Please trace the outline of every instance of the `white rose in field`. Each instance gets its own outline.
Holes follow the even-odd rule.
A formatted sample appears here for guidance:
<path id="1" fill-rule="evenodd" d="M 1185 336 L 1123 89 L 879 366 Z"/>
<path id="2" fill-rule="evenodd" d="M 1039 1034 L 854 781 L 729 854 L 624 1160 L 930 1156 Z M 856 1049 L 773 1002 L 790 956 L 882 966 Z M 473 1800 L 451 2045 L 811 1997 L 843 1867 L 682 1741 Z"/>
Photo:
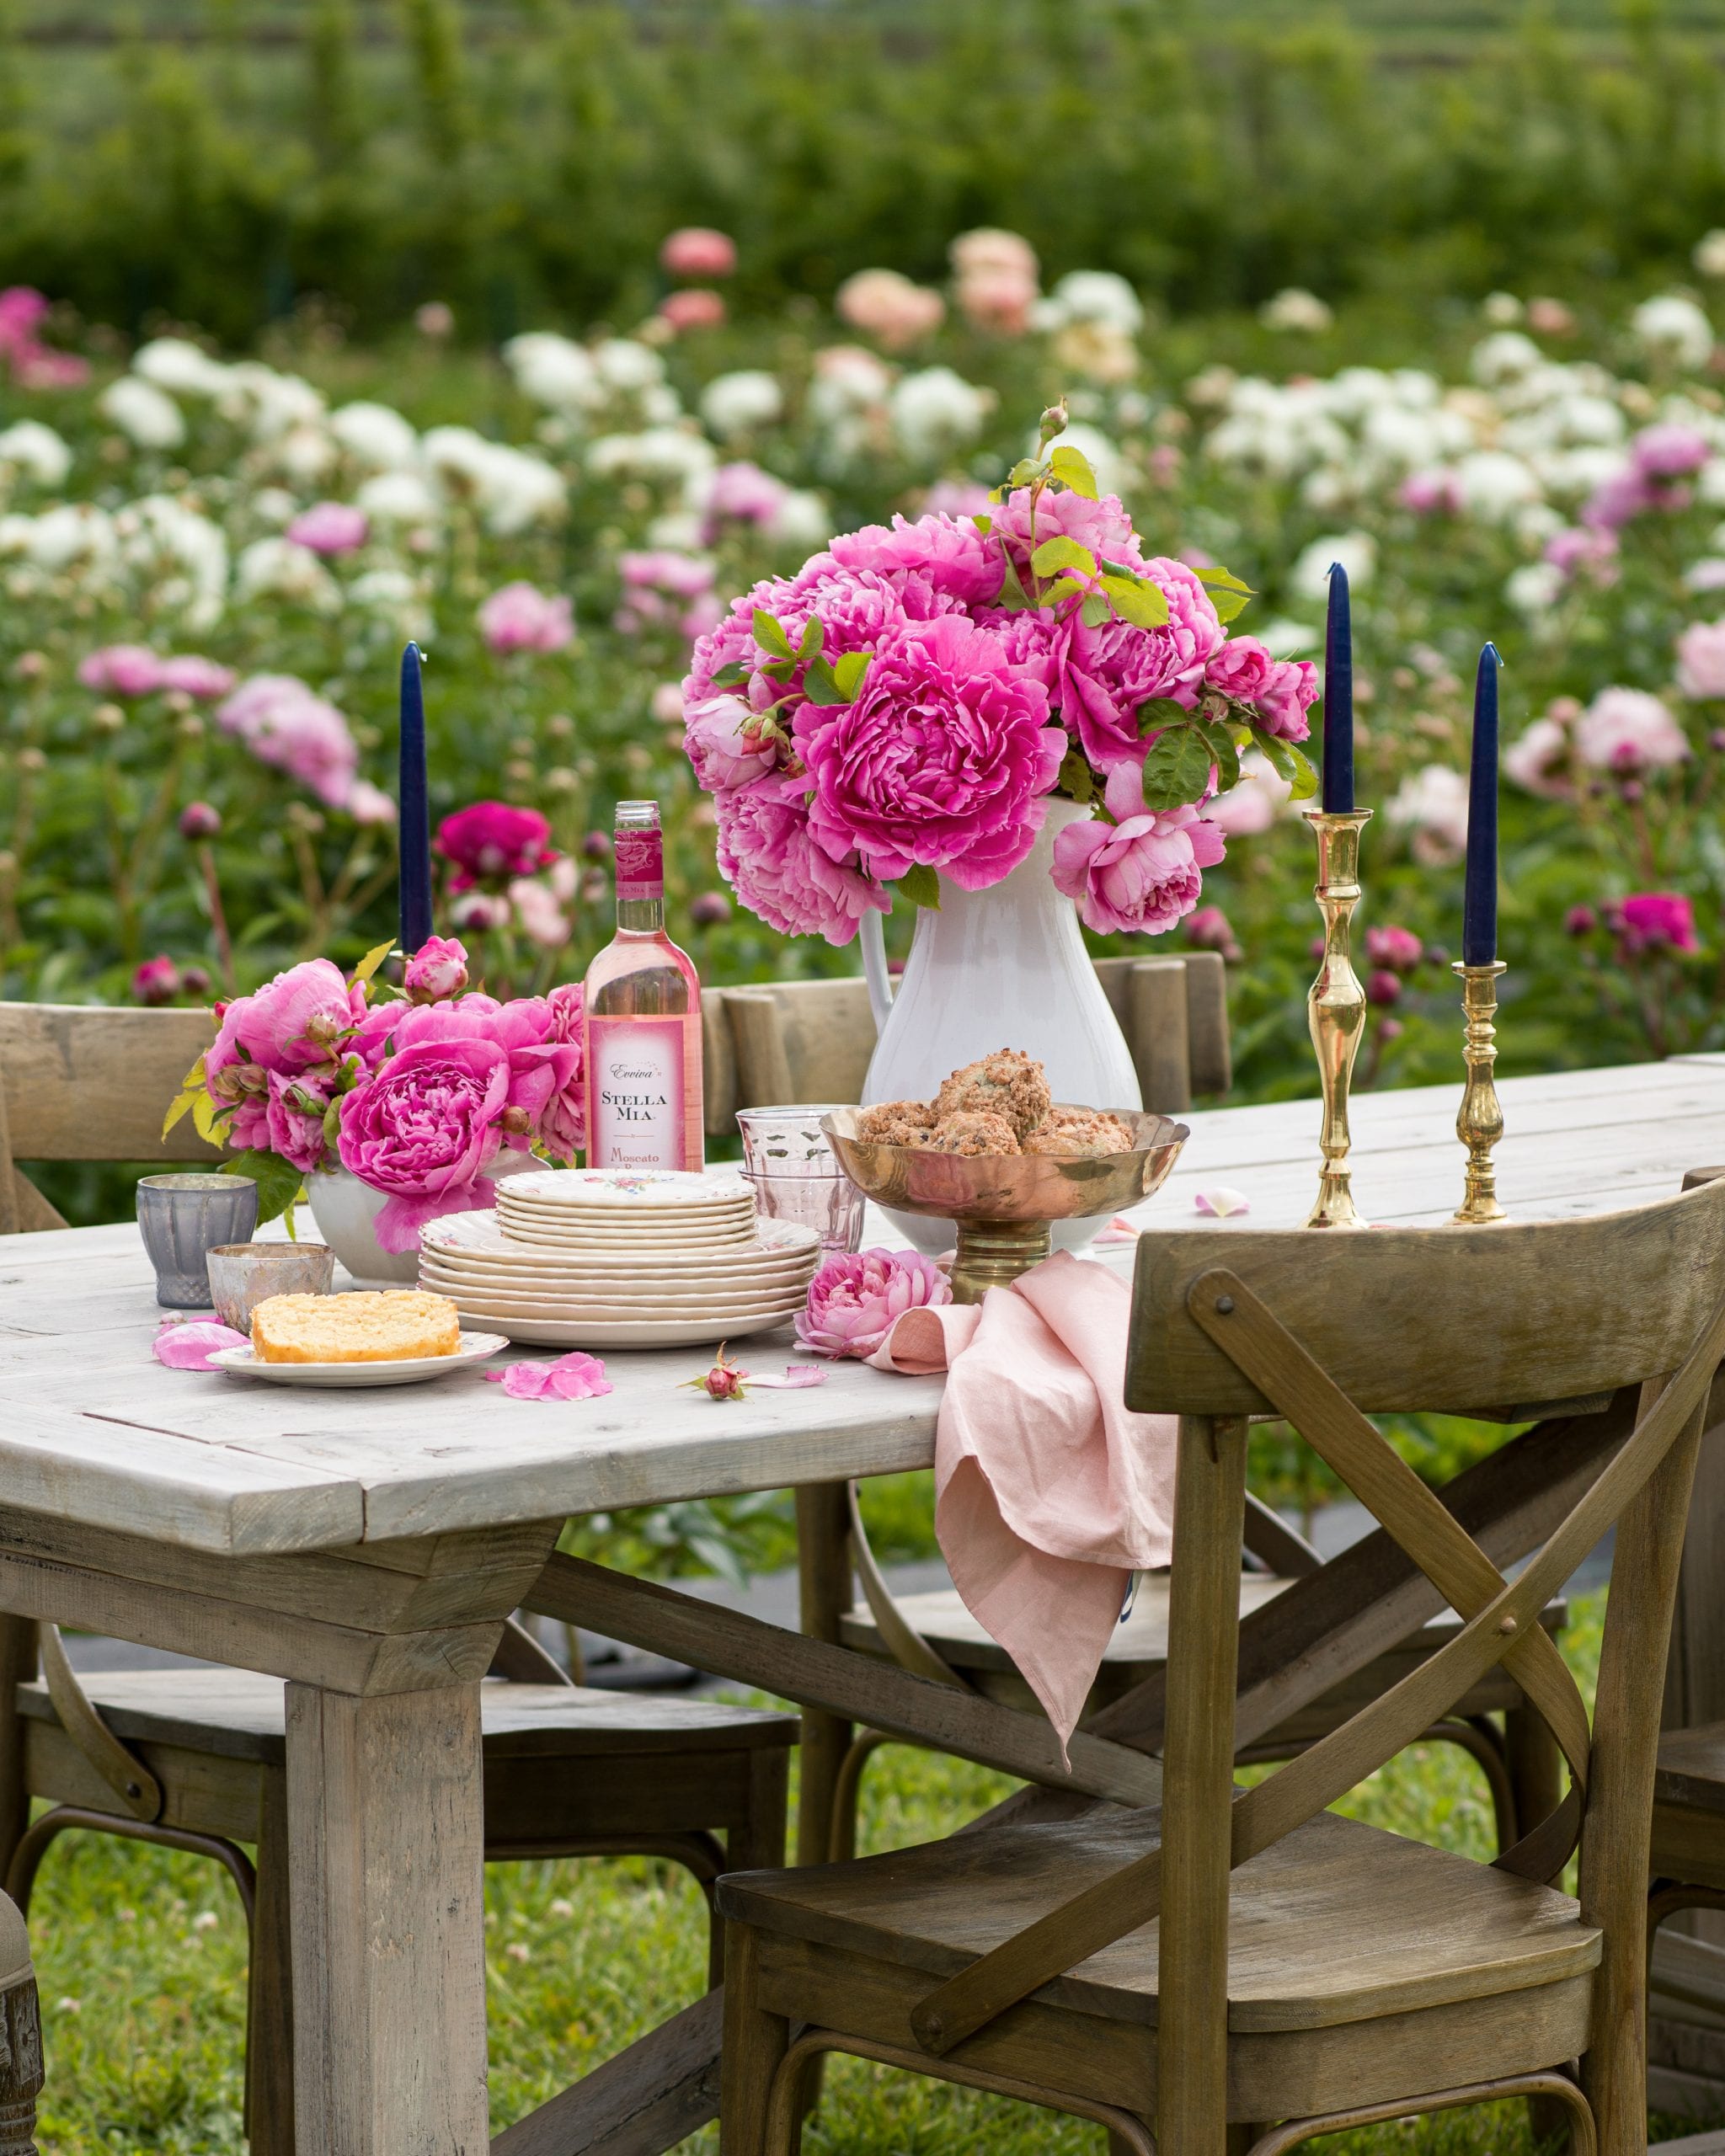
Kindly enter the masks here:
<path id="1" fill-rule="evenodd" d="M 151 340 L 138 350 L 132 360 L 132 371 L 162 390 L 176 395 L 216 398 L 228 387 L 232 370 L 186 339 L 168 337 Z"/>
<path id="2" fill-rule="evenodd" d="M 1522 301 L 1514 295 L 1502 291 L 1488 294 L 1482 306 L 1482 311 L 1487 321 L 1495 327 L 1514 326 L 1524 319 L 1525 310 Z"/>
<path id="3" fill-rule="evenodd" d="M 1541 499 L 1543 491 L 1536 475 L 1525 461 L 1502 451 L 1478 450 L 1462 457 L 1454 467 L 1466 511 L 1485 522 L 1503 523 L 1522 507 Z"/>
<path id="4" fill-rule="evenodd" d="M 595 439 L 588 447 L 586 461 L 590 472 L 601 478 L 631 476 L 681 482 L 686 486 L 710 477 L 718 459 L 712 444 L 698 434 L 680 426 L 653 426 L 637 432 L 607 435 Z"/>
<path id="5" fill-rule="evenodd" d="M 825 545 L 832 536 L 832 515 L 825 496 L 813 489 L 787 489 L 769 525 L 770 534 L 774 542 L 789 550 L 811 552 Z"/>
<path id="6" fill-rule="evenodd" d="M 1521 611 L 1535 617 L 1546 612 L 1557 604 L 1567 588 L 1567 579 L 1561 568 L 1552 563 L 1540 562 L 1525 564 L 1514 571 L 1505 582 L 1505 595 L 1509 603 Z"/>
<path id="7" fill-rule="evenodd" d="M 554 332 L 531 332 L 513 338 L 503 347 L 503 356 L 521 391 L 535 402 L 553 410 L 585 411 L 602 400 L 599 373 L 585 347 Z"/>
<path id="8" fill-rule="evenodd" d="M 379 473 L 362 483 L 355 494 L 355 504 L 377 523 L 403 525 L 432 525 L 441 520 L 443 504 L 428 481 L 415 470 L 393 470 Z"/>
<path id="9" fill-rule="evenodd" d="M 933 366 L 905 375 L 892 391 L 889 402 L 891 424 L 904 456 L 913 463 L 932 463 L 975 440 L 996 401 L 993 391 L 968 383 L 950 367 Z"/>
<path id="10" fill-rule="evenodd" d="M 1391 825 L 1412 830 L 1414 857 L 1428 867 L 1443 865 L 1459 859 L 1466 847 L 1468 815 L 1468 782 L 1465 775 L 1445 766 L 1429 766 L 1407 777 L 1386 806 L 1386 814 Z"/>
<path id="11" fill-rule="evenodd" d="M 185 422 L 179 407 L 163 391 L 136 376 L 120 376 L 104 390 L 97 400 L 98 412 L 141 449 L 166 451 L 181 446 L 186 437 Z"/>
<path id="12" fill-rule="evenodd" d="M 372 614 L 393 626 L 397 634 L 424 643 L 430 641 L 435 623 L 426 595 L 411 574 L 399 568 L 381 568 L 370 570 L 355 578 L 348 588 L 348 604 Z"/>
<path id="13" fill-rule="evenodd" d="M 507 536 L 560 518 L 567 508 L 567 489 L 561 474 L 537 456 L 489 440 L 467 427 L 447 426 L 430 430 L 420 445 L 426 460 L 451 494 L 473 500 L 489 531 Z"/>
<path id="14" fill-rule="evenodd" d="M 1503 329 L 1486 338 L 1475 346 L 1470 358 L 1470 371 L 1476 381 L 1488 387 L 1495 387 L 1533 373 L 1546 365 L 1544 354 L 1533 340 L 1517 330 Z"/>
<path id="15" fill-rule="evenodd" d="M 1725 229 L 1715 228 L 1703 236 L 1695 247 L 1691 258 L 1695 267 L 1703 275 L 1714 278 L 1725 277 Z"/>
<path id="16" fill-rule="evenodd" d="M 242 601 L 264 596 L 285 599 L 323 613 L 339 612 L 343 603 L 341 590 L 312 551 L 282 536 L 256 541 L 241 551 L 236 568 L 236 594 Z"/>
<path id="17" fill-rule="evenodd" d="M 1275 294 L 1258 309 L 1258 318 L 1264 327 L 1278 332 L 1315 335 L 1327 333 L 1333 324 L 1333 312 L 1325 302 L 1305 288 L 1288 287 Z"/>
<path id="18" fill-rule="evenodd" d="M 1377 544 L 1370 533 L 1356 531 L 1316 539 L 1300 552 L 1290 576 L 1290 590 L 1303 599 L 1323 599 L 1327 597 L 1331 565 L 1340 563 L 1354 587 L 1369 584 L 1375 573 Z"/>
<path id="19" fill-rule="evenodd" d="M 343 406 L 329 416 L 328 431 L 343 450 L 357 462 L 377 472 L 413 468 L 419 451 L 417 431 L 400 413 L 379 403 L 360 400 Z"/>
<path id="20" fill-rule="evenodd" d="M 322 422 L 326 402 L 313 386 L 299 376 L 281 373 L 259 361 L 240 361 L 232 366 L 219 405 L 224 415 L 248 426 L 255 440 L 270 441 L 296 426 Z"/>
<path id="21" fill-rule="evenodd" d="M 1060 279 L 1049 297 L 1037 302 L 1033 311 L 1033 324 L 1040 330 L 1057 330 L 1081 323 L 1097 326 L 1128 339 L 1136 338 L 1144 325 L 1144 309 L 1135 291 L 1125 279 L 1108 271 L 1077 270 Z"/>
<path id="22" fill-rule="evenodd" d="M 56 488 L 62 484 L 71 471 L 73 455 L 69 446 L 56 430 L 39 421 L 25 419 L 0 431 L 0 466 L 26 476 L 40 486 Z"/>
<path id="23" fill-rule="evenodd" d="M 1666 363 L 1690 370 L 1703 367 L 1711 356 L 1714 340 L 1712 326 L 1707 315 L 1694 301 L 1680 293 L 1658 295 L 1642 303 L 1631 316 L 1631 330 L 1650 355 Z"/>
<path id="24" fill-rule="evenodd" d="M 113 517 L 91 503 L 64 504 L 27 520 L 31 528 L 25 546 L 29 558 L 36 567 L 51 571 L 64 570 L 79 563 L 95 568 L 104 567 L 116 559 L 120 550 Z"/>
<path id="25" fill-rule="evenodd" d="M 300 489 L 308 489 L 327 474 L 337 460 L 337 446 L 322 424 L 301 423 L 294 424 L 272 440 L 268 451 L 268 463 Z"/>
<path id="26" fill-rule="evenodd" d="M 613 338 L 602 340 L 593 349 L 592 360 L 600 378 L 612 391 L 641 392 L 665 382 L 665 366 L 662 355 L 650 346 L 632 338 Z"/>
<path id="27" fill-rule="evenodd" d="M 701 394 L 700 414 L 709 429 L 724 440 L 745 434 L 779 420 L 783 412 L 783 395 L 777 377 L 765 370 L 750 369 L 730 371 L 715 377 Z"/>

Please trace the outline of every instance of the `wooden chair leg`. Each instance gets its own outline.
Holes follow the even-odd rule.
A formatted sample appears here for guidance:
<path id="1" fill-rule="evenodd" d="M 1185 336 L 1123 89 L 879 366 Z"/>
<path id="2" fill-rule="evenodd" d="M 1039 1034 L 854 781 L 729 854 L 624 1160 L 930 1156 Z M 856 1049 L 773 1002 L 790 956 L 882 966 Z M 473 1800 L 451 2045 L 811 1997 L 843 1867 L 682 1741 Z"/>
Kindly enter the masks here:
<path id="1" fill-rule="evenodd" d="M 831 1817 L 828 1849 L 829 1861 L 847 1860 L 856 1854 L 862 1774 L 875 1752 L 891 1739 L 879 1731 L 867 1730 L 859 1732 L 841 1758 L 833 1786 Z"/>
<path id="2" fill-rule="evenodd" d="M 768 2111 L 774 2080 L 789 2048 L 789 2020 L 762 2009 L 756 1997 L 758 1935 L 747 1925 L 731 1924 L 727 1929 L 725 1997 L 721 2072 L 720 2156 L 767 2156 Z M 801 2105 L 793 2105 L 793 2117 L 800 2121 Z"/>
<path id="3" fill-rule="evenodd" d="M 0 2023 L 3 2023 L 6 2057 L 0 2068 L 0 2156 L 37 2156 L 35 2132 L 37 2097 L 44 2084 L 44 2069 L 37 1984 L 31 1979 L 0 1996 Z"/>
<path id="4" fill-rule="evenodd" d="M 285 1774 L 271 1770 L 265 1775 L 257 1847 L 257 1908 L 251 1940 L 245 2069 L 244 2119 L 251 2156 L 294 2156 L 293 2038 L 288 1849 Z"/>
<path id="5" fill-rule="evenodd" d="M 799 1486 L 796 1492 L 801 1628 L 806 1636 L 836 1644 L 841 1620 L 848 1609 L 852 1594 L 847 1495 L 843 1483 Z M 836 1779 L 853 1733 L 850 1723 L 819 1710 L 805 1709 L 802 1716 L 797 1857 L 798 1864 L 823 1863 L 827 1858 Z"/>
<path id="6" fill-rule="evenodd" d="M 82 1829 L 135 1839 L 215 1859 L 229 1872 L 239 1893 L 248 1930 L 254 1921 L 256 1885 L 254 1866 L 238 1844 L 220 1838 L 77 1806 L 62 1806 L 45 1813 L 33 1823 L 14 1852 L 5 1880 L 5 1892 L 26 1917 L 37 1872 L 51 1844 L 67 1830 Z"/>

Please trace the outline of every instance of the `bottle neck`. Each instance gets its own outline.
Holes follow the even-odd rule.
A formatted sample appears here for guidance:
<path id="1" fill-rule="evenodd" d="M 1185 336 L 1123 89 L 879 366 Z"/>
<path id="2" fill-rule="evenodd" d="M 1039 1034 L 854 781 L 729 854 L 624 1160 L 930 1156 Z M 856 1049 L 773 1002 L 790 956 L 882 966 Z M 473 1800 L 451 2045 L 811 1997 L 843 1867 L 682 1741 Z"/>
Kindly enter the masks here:
<path id="1" fill-rule="evenodd" d="M 662 933 L 664 930 L 664 901 L 662 893 L 659 896 L 644 898 L 617 898 L 616 909 L 617 930 L 620 934 L 648 934 Z"/>
<path id="2" fill-rule="evenodd" d="M 662 835 L 656 820 L 649 825 L 619 823 L 615 834 L 614 851 L 617 926 L 620 933 L 661 933 L 664 926 L 664 878 Z"/>

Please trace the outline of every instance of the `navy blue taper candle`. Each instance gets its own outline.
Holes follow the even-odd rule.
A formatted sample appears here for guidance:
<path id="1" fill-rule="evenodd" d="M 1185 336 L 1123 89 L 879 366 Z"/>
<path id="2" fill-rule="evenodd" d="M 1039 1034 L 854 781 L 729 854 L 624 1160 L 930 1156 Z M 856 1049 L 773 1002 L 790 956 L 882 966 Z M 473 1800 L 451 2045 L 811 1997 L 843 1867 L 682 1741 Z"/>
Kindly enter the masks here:
<path id="1" fill-rule="evenodd" d="M 1322 757 L 1322 803 L 1326 813 L 1348 812 L 1354 809 L 1353 667 L 1349 585 L 1345 568 L 1339 563 L 1331 565 L 1326 630 Z"/>
<path id="2" fill-rule="evenodd" d="M 400 678 L 399 816 L 399 930 L 401 947 L 409 957 L 419 949 L 432 934 L 431 874 L 426 751 L 420 653 L 415 643 L 409 642 L 403 653 Z"/>
<path id="3" fill-rule="evenodd" d="M 1464 965 L 1489 966 L 1497 957 L 1498 751 L 1498 670 L 1503 661 L 1494 644 L 1487 642 L 1481 654 L 1477 674 L 1471 759 L 1462 949 Z"/>

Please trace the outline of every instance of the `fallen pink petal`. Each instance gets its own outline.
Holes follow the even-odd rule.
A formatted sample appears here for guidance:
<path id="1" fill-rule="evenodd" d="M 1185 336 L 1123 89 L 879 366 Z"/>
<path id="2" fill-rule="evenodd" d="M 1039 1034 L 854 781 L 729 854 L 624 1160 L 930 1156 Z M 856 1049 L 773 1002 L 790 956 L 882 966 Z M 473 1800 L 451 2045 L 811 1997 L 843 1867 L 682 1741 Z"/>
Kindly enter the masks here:
<path id="1" fill-rule="evenodd" d="M 823 1385 L 830 1374 L 827 1369 L 809 1366 L 788 1366 L 782 1377 L 766 1375 L 749 1375 L 748 1382 L 751 1386 L 765 1389 L 802 1389 Z"/>
<path id="2" fill-rule="evenodd" d="M 1250 1212 L 1250 1202 L 1244 1193 L 1230 1186 L 1210 1186 L 1197 1192 L 1194 1196 L 1194 1209 L 1205 1217 L 1226 1218 Z"/>
<path id="3" fill-rule="evenodd" d="M 206 1369 L 213 1368 L 209 1358 L 217 1351 L 248 1345 L 246 1336 L 213 1320 L 181 1321 L 165 1320 L 152 1343 L 154 1358 L 166 1367 L 179 1369 Z"/>
<path id="4" fill-rule="evenodd" d="M 1135 1242 L 1142 1231 L 1140 1226 L 1131 1221 L 1124 1214 L 1116 1214 L 1094 1239 L 1097 1246 L 1119 1245 Z"/>
<path id="5" fill-rule="evenodd" d="M 549 1364 L 521 1362 L 482 1373 L 486 1381 L 501 1384 L 507 1397 L 522 1400 L 564 1399 L 570 1400 L 604 1396 L 614 1390 L 601 1360 L 576 1351 Z"/>

